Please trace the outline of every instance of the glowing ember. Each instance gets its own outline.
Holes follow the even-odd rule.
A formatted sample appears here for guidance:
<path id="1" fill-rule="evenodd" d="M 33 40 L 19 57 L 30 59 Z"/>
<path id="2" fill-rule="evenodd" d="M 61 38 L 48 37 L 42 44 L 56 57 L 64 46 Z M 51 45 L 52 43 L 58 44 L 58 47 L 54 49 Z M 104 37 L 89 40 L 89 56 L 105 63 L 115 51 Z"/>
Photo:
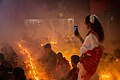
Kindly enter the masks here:
<path id="1" fill-rule="evenodd" d="M 33 78 L 35 80 L 40 80 L 38 76 L 38 72 L 36 67 L 34 63 L 34 61 L 29 52 L 26 48 L 25 48 L 19 43 L 17 43 L 17 44 L 21 50 L 21 53 L 26 54 L 28 58 L 27 57 L 26 64 L 27 62 L 26 67 L 29 67 L 29 76 Z"/>
<path id="2" fill-rule="evenodd" d="M 100 80 L 113 80 L 112 77 L 113 76 L 109 73 L 104 73 L 100 75 Z"/>
<path id="3" fill-rule="evenodd" d="M 104 75 L 100 76 L 104 79 L 109 79 L 110 77 L 110 76 L 106 74 L 107 75 Z"/>
<path id="4" fill-rule="evenodd" d="M 118 62 L 118 59 L 116 59 L 116 62 Z"/>
<path id="5" fill-rule="evenodd" d="M 57 44 L 57 42 L 51 41 L 50 44 Z"/>

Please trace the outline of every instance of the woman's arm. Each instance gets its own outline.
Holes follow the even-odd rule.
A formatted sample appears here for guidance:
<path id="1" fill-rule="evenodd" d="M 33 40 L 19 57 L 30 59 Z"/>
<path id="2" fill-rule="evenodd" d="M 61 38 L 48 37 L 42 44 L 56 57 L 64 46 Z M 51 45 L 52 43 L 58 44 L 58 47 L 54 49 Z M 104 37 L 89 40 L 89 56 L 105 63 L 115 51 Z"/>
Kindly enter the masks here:
<path id="1" fill-rule="evenodd" d="M 83 44 L 84 41 L 83 39 L 80 34 L 78 37 Z"/>
<path id="2" fill-rule="evenodd" d="M 74 33 L 75 36 L 79 38 L 82 43 L 84 42 L 84 41 L 80 34 L 78 30 L 77 29 Z"/>

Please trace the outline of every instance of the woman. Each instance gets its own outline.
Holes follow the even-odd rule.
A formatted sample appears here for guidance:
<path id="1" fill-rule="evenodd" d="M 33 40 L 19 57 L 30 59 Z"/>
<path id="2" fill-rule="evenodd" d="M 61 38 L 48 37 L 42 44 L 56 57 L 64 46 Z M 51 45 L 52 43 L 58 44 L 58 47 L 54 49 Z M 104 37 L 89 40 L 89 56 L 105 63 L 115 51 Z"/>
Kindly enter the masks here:
<path id="1" fill-rule="evenodd" d="M 99 21 L 98 22 L 98 18 L 94 15 L 88 15 L 85 20 L 85 24 L 86 24 L 88 30 L 89 30 L 87 35 L 85 39 L 86 40 L 83 40 L 78 31 L 77 29 L 74 34 L 76 35 L 74 36 L 77 36 L 81 41 L 83 43 L 80 49 L 81 57 L 80 56 L 80 61 L 77 66 L 78 66 L 79 70 L 78 76 L 78 80 L 89 80 L 93 75 L 96 71 L 99 61 L 103 51 L 103 47 L 101 45 L 102 41 L 103 43 L 104 38 L 104 34 L 103 29 Z"/>

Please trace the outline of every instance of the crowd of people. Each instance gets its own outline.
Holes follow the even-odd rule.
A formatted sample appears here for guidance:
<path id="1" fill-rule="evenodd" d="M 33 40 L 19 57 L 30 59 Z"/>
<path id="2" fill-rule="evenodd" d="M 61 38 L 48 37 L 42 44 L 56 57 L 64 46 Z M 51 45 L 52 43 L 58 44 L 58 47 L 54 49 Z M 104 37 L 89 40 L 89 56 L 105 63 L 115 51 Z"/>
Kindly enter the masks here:
<path id="1" fill-rule="evenodd" d="M 46 54 L 45 57 L 42 57 L 44 58 L 40 60 L 43 62 L 45 69 L 45 70 L 47 77 L 51 78 L 51 74 L 53 78 L 54 77 L 55 80 L 75 80 L 75 77 L 77 80 L 77 75 L 78 71 L 77 64 L 79 61 L 79 57 L 80 56 L 76 55 L 71 56 L 71 61 L 73 69 L 71 71 L 71 67 L 69 61 L 67 60 L 66 59 L 63 55 L 62 52 L 58 52 L 57 54 L 52 50 L 51 46 L 52 45 L 48 43 L 44 46 L 44 50 Z"/>
<path id="2" fill-rule="evenodd" d="M 85 41 L 81 36 L 79 32 L 78 27 L 79 26 L 75 26 L 74 28 L 74 32 L 75 36 L 79 38 L 82 43 L 82 45 L 80 49 L 80 59 L 79 56 L 72 56 L 71 59 L 73 69 L 71 70 L 70 71 L 69 66 L 67 68 L 67 64 L 68 66 L 66 59 L 62 57 L 62 53 L 58 53 L 57 55 L 57 59 L 56 60 L 55 55 L 54 51 L 52 51 L 50 44 L 45 45 L 45 47 L 44 47 L 46 52 L 50 54 L 49 55 L 47 58 L 44 58 L 46 63 L 46 61 L 50 62 L 46 65 L 48 65 L 46 68 L 48 72 L 52 72 L 54 73 L 53 71 L 55 71 L 55 75 L 56 80 L 89 80 L 95 77 L 94 76 L 94 75 L 96 71 L 101 57 L 103 52 L 104 48 L 102 44 L 102 43 L 104 40 L 104 33 L 103 28 L 97 16 L 95 14 L 93 15 L 88 15 L 85 19 L 85 25 L 87 26 L 88 32 L 87 37 L 86 35 Z M 57 74 L 57 73 L 60 74 L 58 75 Z M 56 62 L 56 66 L 55 64 Z M 51 71 L 49 71 L 50 69 Z M 57 78 L 56 76 L 56 75 L 57 75 Z M 54 66 L 56 67 L 53 67 Z"/>
<path id="3" fill-rule="evenodd" d="M 17 55 L 13 49 L 12 46 L 11 46 L 8 44 L 6 45 L 1 48 L 0 59 L 0 80 L 26 80 L 25 72 L 24 72 L 23 68 L 19 67 L 17 67 L 18 60 L 18 56 Z"/>
<path id="4" fill-rule="evenodd" d="M 70 70 L 70 64 L 68 60 L 66 60 L 66 59 L 61 52 L 58 52 L 57 54 L 52 50 L 51 45 L 52 44 L 46 43 L 48 44 L 44 45 L 44 49 L 45 55 L 41 60 L 41 61 L 44 65 L 45 70 L 46 74 L 48 77 L 49 78 L 53 77 L 56 80 L 74 80 L 74 78 L 77 78 L 77 73 L 75 72 L 79 69 L 77 69 L 77 64 L 79 61 L 79 56 L 77 55 L 73 55 L 71 58 L 71 60 L 73 68 L 74 69 Z M 10 45 L 6 45 L 8 46 L 5 46 L 1 48 L 0 59 L 0 80 L 27 80 L 24 69 L 22 67 L 18 67 L 17 64 L 18 60 L 19 61 L 17 57 L 17 55 L 13 49 Z M 31 80 L 31 79 L 33 80 L 32 78 L 28 79 Z M 10 55 L 7 55 L 8 54 Z"/>
<path id="5" fill-rule="evenodd" d="M 63 56 L 62 52 L 58 52 L 57 55 L 52 49 L 51 44 L 47 43 L 44 47 L 45 56 L 41 59 L 40 60 L 44 65 L 45 71 L 47 76 L 50 77 L 52 76 L 54 79 L 55 80 L 90 80 L 94 75 L 98 66 L 100 59 L 104 49 L 101 43 L 103 42 L 104 38 L 104 32 L 101 24 L 99 21 L 97 16 L 95 15 L 88 15 L 85 19 L 85 23 L 87 27 L 88 31 L 88 33 L 85 39 L 82 38 L 79 32 L 78 28 L 76 28 L 74 32 L 75 36 L 79 38 L 82 43 L 82 45 L 80 49 L 80 55 L 72 55 L 71 58 L 72 69 L 71 69 L 69 61 Z M 11 46 L 9 46 L 1 48 L 2 53 L 0 53 L 0 80 L 26 80 L 26 78 L 25 73 L 23 69 L 19 67 L 17 67 L 17 61 L 18 63 L 17 55 L 14 50 L 13 50 Z M 8 57 L 4 56 L 6 55 L 11 55 Z"/>

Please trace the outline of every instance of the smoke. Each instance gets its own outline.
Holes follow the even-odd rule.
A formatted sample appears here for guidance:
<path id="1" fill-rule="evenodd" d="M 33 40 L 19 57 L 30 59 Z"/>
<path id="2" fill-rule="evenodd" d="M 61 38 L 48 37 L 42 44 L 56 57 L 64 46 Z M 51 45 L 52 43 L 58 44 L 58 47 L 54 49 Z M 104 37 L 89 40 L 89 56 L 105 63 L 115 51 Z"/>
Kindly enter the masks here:
<path id="1" fill-rule="evenodd" d="M 86 37 L 86 32 L 87 32 L 86 28 L 83 23 L 84 23 L 84 19 L 86 15 L 90 13 L 89 10 L 89 2 L 80 0 L 0 0 L 0 41 L 1 46 L 0 47 L 2 47 L 2 45 L 1 43 L 9 43 L 19 55 L 20 53 L 21 55 L 19 47 L 16 44 L 16 42 L 21 42 L 23 39 L 24 43 L 23 44 L 25 48 L 29 49 L 30 52 L 32 52 L 32 57 L 36 59 L 36 60 L 43 56 L 42 47 L 44 44 L 48 43 L 48 42 L 52 44 L 53 51 L 54 50 L 57 54 L 57 52 L 61 51 L 66 58 L 70 61 L 70 59 L 71 55 L 75 54 L 79 55 L 79 49 L 81 45 L 80 41 L 73 35 L 73 27 L 74 25 L 78 25 L 79 26 L 79 30 L 84 39 L 85 35 Z M 110 34 L 107 33 L 107 30 L 106 28 L 105 31 L 105 36 L 108 35 L 106 36 L 110 35 L 109 37 L 105 38 L 107 40 L 104 42 L 107 50 L 105 50 L 111 52 L 109 51 L 113 50 L 113 47 L 119 47 L 119 44 L 116 44 L 119 42 L 119 38 L 120 38 L 117 33 L 119 31 L 118 29 L 116 33 L 114 29 L 115 34 L 119 37 L 115 37 L 114 36 L 114 40 L 112 44 L 111 37 L 112 38 Z M 104 23 L 105 22 L 105 27 L 104 24 L 103 23 L 104 28 L 108 25 L 106 22 L 107 22 L 107 18 L 106 17 L 100 20 L 102 21 L 100 22 Z M 111 29 L 111 33 L 113 33 L 112 30 L 114 27 Z M 114 17 L 114 15 L 112 20 L 117 17 Z M 113 46 L 114 42 L 116 45 Z M 111 46 L 112 45 L 112 47 L 108 47 L 109 45 Z M 82 4 L 82 3 L 86 3 L 87 4 Z M 113 36 L 115 35 L 113 34 L 112 34 Z"/>
<path id="2" fill-rule="evenodd" d="M 17 0 L 1 0 L 0 3 L 0 11 L 1 9 L 0 18 L 0 31 L 1 33 L 0 38 L 1 36 L 0 40 L 4 41 L 11 40 L 15 38 L 17 39 L 19 35 L 25 32 L 26 32 L 26 28 L 24 22 L 25 19 L 33 19 L 40 18 L 38 19 L 49 18 L 57 18 L 59 17 L 59 13 L 61 12 L 59 8 L 57 8 L 62 6 L 59 2 L 61 1 L 57 1 L 57 2 L 54 0 L 55 1 L 37 0 L 32 1 L 34 0 L 19 0 L 21 1 Z M 55 3 L 57 4 L 54 4 Z"/>
<path id="3" fill-rule="evenodd" d="M 24 0 L 1 0 L 0 3 L 0 33 L 1 31 L 0 38 L 0 47 L 3 47 L 3 43 L 7 43 L 13 47 L 19 58 L 20 64 L 19 62 L 19 66 L 24 65 L 23 62 L 25 62 L 28 57 L 27 55 L 22 54 L 21 50 L 16 43 L 22 43 L 22 46 L 29 51 L 29 52 L 34 60 L 34 61 L 39 63 L 39 59 L 42 57 L 44 57 L 42 46 L 48 42 L 52 44 L 52 48 L 56 53 L 60 51 L 64 54 L 63 55 L 67 57 L 68 60 L 72 54 L 73 53 L 77 54 L 78 51 L 79 53 L 79 49 L 74 49 L 77 47 L 71 42 L 75 41 L 75 43 L 80 41 L 73 40 L 73 31 L 74 21 L 74 17 L 71 12 L 67 14 L 65 2 L 61 1 L 51 0 L 53 1 L 47 0 Z M 39 64 L 36 65 L 39 66 Z"/>
<path id="4" fill-rule="evenodd" d="M 5 41 L 10 41 L 16 38 L 17 38 L 18 34 L 19 36 L 20 30 L 23 30 L 22 29 L 21 25 L 22 26 L 24 24 L 19 24 L 20 17 L 21 17 L 19 13 L 17 8 L 17 4 L 15 4 L 14 0 L 6 1 L 8 0 L 2 0 L 0 6 L 1 13 L 0 14 L 0 29 L 1 27 L 0 31 L 1 33 L 0 38 L 1 36 L 0 40 Z M 20 28 L 21 27 L 21 29 Z"/>

